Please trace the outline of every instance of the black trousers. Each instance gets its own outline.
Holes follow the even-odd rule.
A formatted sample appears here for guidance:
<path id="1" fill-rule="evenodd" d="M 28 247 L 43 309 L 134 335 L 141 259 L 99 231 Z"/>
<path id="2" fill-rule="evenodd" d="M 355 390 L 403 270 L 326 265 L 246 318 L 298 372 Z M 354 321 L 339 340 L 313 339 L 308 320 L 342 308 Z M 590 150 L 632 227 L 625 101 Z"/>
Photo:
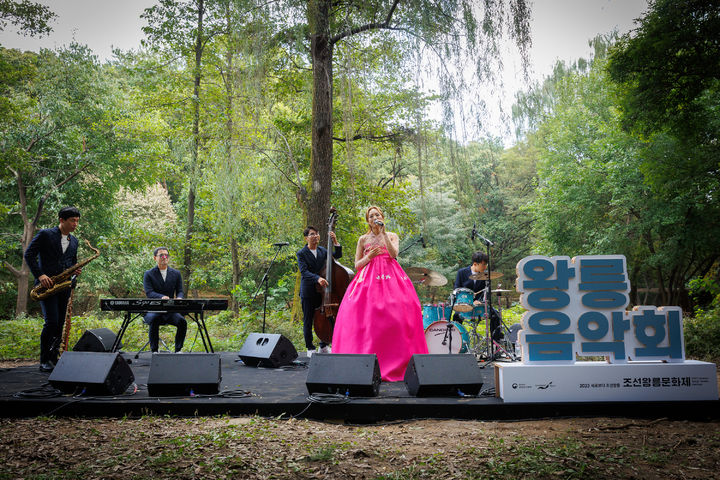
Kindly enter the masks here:
<path id="1" fill-rule="evenodd" d="M 317 293 L 310 297 L 301 297 L 301 302 L 303 313 L 303 334 L 306 348 L 309 350 L 316 350 L 313 341 L 313 329 L 315 310 L 322 305 L 322 294 Z M 319 342 L 320 348 L 324 348 L 327 344 L 322 341 Z"/>
<path id="2" fill-rule="evenodd" d="M 180 351 L 183 346 L 187 330 L 187 320 L 179 313 L 148 312 L 144 318 L 145 323 L 149 325 L 149 338 L 150 348 L 152 352 L 157 352 L 159 348 L 159 329 L 160 325 L 174 325 L 177 329 L 175 339 L 175 352 Z"/>
<path id="3" fill-rule="evenodd" d="M 492 339 L 498 342 L 502 339 L 504 335 L 501 326 L 501 320 L 499 312 L 492 306 L 490 309 L 490 323 L 491 335 Z"/>
<path id="4" fill-rule="evenodd" d="M 46 363 L 52 361 L 53 363 L 57 362 L 67 307 L 71 292 L 71 290 L 67 289 L 40 301 L 41 308 L 44 318 L 44 323 L 40 339 L 40 363 Z"/>

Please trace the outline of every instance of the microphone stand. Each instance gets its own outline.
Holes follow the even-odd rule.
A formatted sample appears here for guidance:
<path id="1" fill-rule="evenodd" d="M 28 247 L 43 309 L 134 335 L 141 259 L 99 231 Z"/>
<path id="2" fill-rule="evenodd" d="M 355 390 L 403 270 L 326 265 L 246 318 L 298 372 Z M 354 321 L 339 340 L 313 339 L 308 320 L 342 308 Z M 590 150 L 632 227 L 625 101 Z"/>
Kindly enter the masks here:
<path id="1" fill-rule="evenodd" d="M 423 241 L 423 239 L 422 234 L 420 237 L 412 242 L 403 249 L 398 253 L 398 256 L 405 252 L 418 243 L 422 241 Z"/>
<path id="2" fill-rule="evenodd" d="M 443 345 L 448 344 L 448 354 L 452 354 L 452 332 L 453 324 L 449 321 L 447 321 L 446 329 L 445 331 L 443 340 L 441 344 Z"/>
<path id="3" fill-rule="evenodd" d="M 254 301 L 264 284 L 264 295 L 263 314 L 262 333 L 265 333 L 266 319 L 266 309 L 268 293 L 268 279 L 269 273 L 278 255 L 282 249 L 286 245 L 283 243 L 276 245 L 277 249 L 274 256 L 271 261 L 262 278 L 254 295 L 252 296 Z"/>
<path id="4" fill-rule="evenodd" d="M 495 348 L 491 323 L 491 315 L 492 303 L 491 299 L 492 295 L 491 282 L 491 253 L 490 248 L 493 244 L 492 242 L 481 235 L 477 234 L 476 230 L 474 225 L 472 233 L 472 240 L 477 235 L 485 245 L 488 259 L 488 264 L 486 270 L 486 274 L 487 278 L 484 290 L 484 304 L 485 310 L 484 314 L 486 325 L 486 344 L 488 357 L 488 361 L 491 361 L 495 359 Z"/>

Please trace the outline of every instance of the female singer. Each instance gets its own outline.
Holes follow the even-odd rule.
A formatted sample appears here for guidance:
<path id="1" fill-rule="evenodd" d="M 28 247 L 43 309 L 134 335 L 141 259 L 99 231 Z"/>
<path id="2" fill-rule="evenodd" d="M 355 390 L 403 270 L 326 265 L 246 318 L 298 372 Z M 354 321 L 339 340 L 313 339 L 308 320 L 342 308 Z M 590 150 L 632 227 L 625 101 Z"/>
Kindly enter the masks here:
<path id="1" fill-rule="evenodd" d="M 350 284 L 340 305 L 333 334 L 333 353 L 376 354 L 378 358 L 382 379 L 388 381 L 398 381 L 403 380 L 407 364 L 413 354 L 428 353 L 423 327 L 421 305 L 413 284 L 396 260 L 399 249 L 399 239 L 397 234 L 385 231 L 383 211 L 378 207 L 372 206 L 367 209 L 365 216 L 368 226 L 368 232 L 359 238 L 355 258 L 355 267 L 358 272 Z"/>

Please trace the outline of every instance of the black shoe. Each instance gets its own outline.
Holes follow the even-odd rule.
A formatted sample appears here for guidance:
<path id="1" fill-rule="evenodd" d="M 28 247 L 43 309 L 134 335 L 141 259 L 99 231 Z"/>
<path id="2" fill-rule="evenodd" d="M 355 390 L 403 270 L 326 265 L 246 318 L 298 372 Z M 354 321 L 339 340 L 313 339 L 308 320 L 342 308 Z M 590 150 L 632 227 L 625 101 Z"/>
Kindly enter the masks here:
<path id="1" fill-rule="evenodd" d="M 43 362 L 45 363 L 41 363 L 39 368 L 40 372 L 48 373 L 53 371 L 55 366 L 52 362 Z"/>

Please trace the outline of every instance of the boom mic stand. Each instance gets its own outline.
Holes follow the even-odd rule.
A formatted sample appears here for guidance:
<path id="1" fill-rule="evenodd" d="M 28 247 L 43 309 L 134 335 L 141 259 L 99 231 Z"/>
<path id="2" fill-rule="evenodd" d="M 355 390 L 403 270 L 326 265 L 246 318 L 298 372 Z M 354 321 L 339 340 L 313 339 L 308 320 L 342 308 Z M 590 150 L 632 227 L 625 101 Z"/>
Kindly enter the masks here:
<path id="1" fill-rule="evenodd" d="M 266 310 L 268 291 L 268 279 L 269 273 L 278 255 L 284 246 L 290 245 L 287 241 L 273 244 L 277 249 L 274 256 L 271 261 L 262 278 L 254 295 L 252 296 L 254 301 L 264 284 L 264 295 L 263 314 L 262 333 L 265 333 L 266 319 Z"/>
<path id="2" fill-rule="evenodd" d="M 421 234 L 418 238 L 409 244 L 403 249 L 399 251 L 398 256 L 402 254 L 409 249 L 420 242 L 422 242 L 423 248 L 425 248 L 425 243 L 424 239 L 422 235 Z"/>

